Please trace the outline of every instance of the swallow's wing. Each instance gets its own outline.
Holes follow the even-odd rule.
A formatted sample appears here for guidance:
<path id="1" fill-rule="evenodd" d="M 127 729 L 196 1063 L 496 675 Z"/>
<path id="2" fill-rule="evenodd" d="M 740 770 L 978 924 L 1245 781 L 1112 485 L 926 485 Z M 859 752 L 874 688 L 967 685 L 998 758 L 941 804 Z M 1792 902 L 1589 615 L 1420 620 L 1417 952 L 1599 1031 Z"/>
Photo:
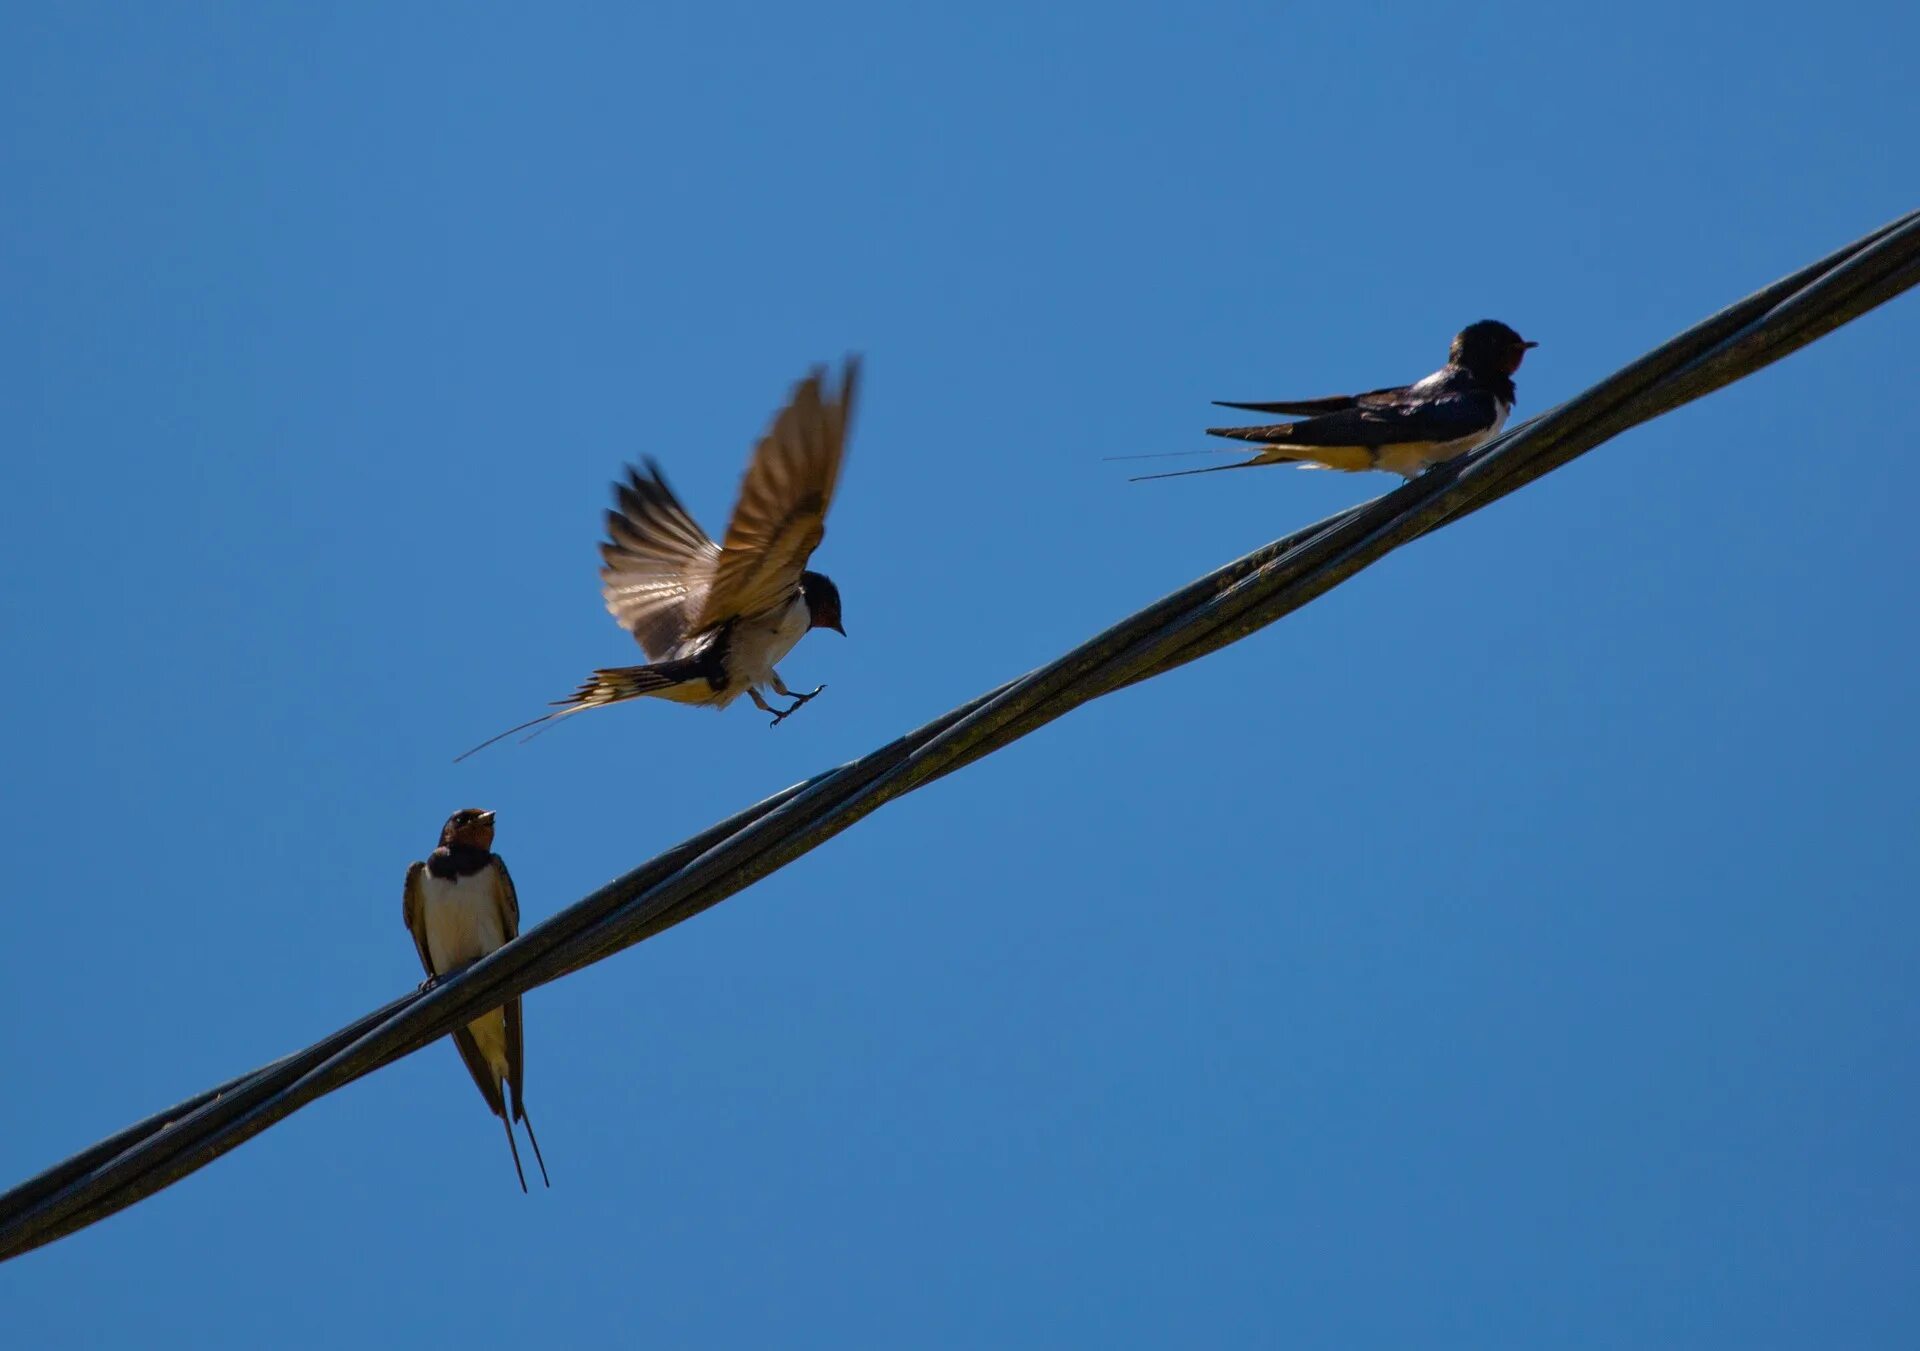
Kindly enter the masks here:
<path id="1" fill-rule="evenodd" d="M 839 476 L 858 375 L 858 360 L 847 359 L 837 395 L 823 391 L 823 370 L 816 369 L 796 387 L 793 396 L 754 451 L 696 629 L 712 628 L 738 615 L 762 613 L 784 603 L 799 585 L 806 563 L 824 536 L 824 520 Z"/>
<path id="2" fill-rule="evenodd" d="M 1238 410 L 1290 416 L 1316 416 L 1350 409 L 1356 405 L 1356 396 L 1345 395 L 1309 400 L 1255 402 L 1213 401 L 1216 406 Z"/>
<path id="3" fill-rule="evenodd" d="M 423 883 L 427 873 L 427 866 L 424 861 L 417 861 L 410 865 L 406 876 L 403 895 L 403 920 L 412 937 L 422 967 L 427 977 L 434 977 L 427 937 L 424 909 Z"/>
<path id="4" fill-rule="evenodd" d="M 498 909 L 501 928 L 506 940 L 510 941 L 518 936 L 520 919 L 517 892 L 504 862 L 499 855 L 493 854 L 489 861 L 495 876 L 495 899 Z"/>
<path id="5" fill-rule="evenodd" d="M 1383 446 L 1422 442 L 1445 443 L 1471 436 L 1491 426 L 1499 413 L 1494 396 L 1485 390 L 1468 390 L 1413 400 L 1365 405 L 1296 422 L 1250 427 L 1207 428 L 1209 435 L 1270 445 L 1314 447 L 1354 447 L 1373 450 Z"/>
<path id="6" fill-rule="evenodd" d="M 515 1118 L 523 1114 L 524 1067 L 523 1030 L 520 999 L 516 997 L 503 1005 L 507 1066 L 507 1078 Z M 496 882 L 495 896 L 502 931 L 509 942 L 519 934 L 519 909 L 516 890 L 503 860 L 496 854 L 490 860 Z"/>
<path id="7" fill-rule="evenodd" d="M 692 518 L 668 486 L 658 464 L 648 458 L 644 472 L 629 467 L 627 481 L 615 485 L 616 507 L 606 513 L 608 540 L 601 545 L 603 592 L 607 607 L 622 627 L 630 631 L 652 660 L 662 659 L 686 636 L 705 603 L 721 551 Z"/>
<path id="8" fill-rule="evenodd" d="M 1407 386 L 1399 386 L 1375 390 L 1356 395 L 1342 395 L 1310 400 L 1258 402 L 1214 401 L 1216 406 L 1248 411 L 1303 417 L 1310 417 L 1345 411 L 1358 407 L 1389 403 L 1406 395 Z"/>

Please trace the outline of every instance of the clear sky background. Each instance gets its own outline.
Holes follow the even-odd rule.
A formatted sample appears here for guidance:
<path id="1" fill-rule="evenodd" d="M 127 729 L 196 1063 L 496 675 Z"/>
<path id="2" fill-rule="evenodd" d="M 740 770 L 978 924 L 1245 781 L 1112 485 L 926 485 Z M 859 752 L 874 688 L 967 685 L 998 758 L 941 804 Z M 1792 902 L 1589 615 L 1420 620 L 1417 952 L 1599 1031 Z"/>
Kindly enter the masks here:
<path id="1" fill-rule="evenodd" d="M 1421 376 L 1464 322 L 1498 316 L 1542 343 L 1519 375 L 1521 415 L 1538 414 L 1710 312 L 1916 205 L 1913 7 L 1766 4 L 1371 6 L 7 6 L 0 30 L 0 595 L 6 642 L 0 1180 L 10 1184 L 152 1110 L 309 1042 L 416 983 L 400 881 L 454 807 L 493 806 L 529 924 L 712 821 L 1030 668 L 1209 568 L 1394 482 L 1284 470 L 1137 486 L 1102 455 L 1199 447 L 1213 398 L 1305 397 Z M 1920 1320 L 1914 590 L 1918 299 L 1909 296 L 1747 382 L 1629 435 L 1209 661 L 1102 702 L 878 816 L 710 914 L 527 1000 L 529 1096 L 556 1185 L 522 1198 L 495 1122 L 444 1044 L 330 1097 L 135 1210 L 0 1269 L 10 1346 L 1911 1346 Z M 866 395 L 820 565 L 842 584 L 850 637 L 812 635 L 782 669 L 827 694 L 776 732 L 757 714 L 632 704 L 454 766 L 453 754 L 638 651 L 601 609 L 595 546 L 611 477 L 653 453 L 708 529 L 721 529 L 750 443 L 809 364 L 864 352 Z"/>

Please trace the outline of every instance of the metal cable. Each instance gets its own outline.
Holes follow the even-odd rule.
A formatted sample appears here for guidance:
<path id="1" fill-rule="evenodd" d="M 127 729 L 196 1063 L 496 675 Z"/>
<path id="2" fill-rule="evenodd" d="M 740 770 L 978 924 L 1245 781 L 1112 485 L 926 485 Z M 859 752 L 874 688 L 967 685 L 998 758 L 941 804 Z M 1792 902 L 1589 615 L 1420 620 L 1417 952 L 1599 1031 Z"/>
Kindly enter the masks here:
<path id="1" fill-rule="evenodd" d="M 184 1177 L 311 1101 L 422 1047 L 513 997 L 618 952 L 699 913 L 826 841 L 884 804 L 1016 740 L 1089 700 L 1176 668 L 1263 628 L 1403 545 L 1504 497 L 1617 434 L 1747 376 L 1920 282 L 1920 212 L 1914 212 L 1710 317 L 1548 413 L 1375 499 L 1286 536 L 1182 588 L 1039 669 L 987 693 L 867 755 L 781 792 L 703 831 L 607 885 L 432 989 L 410 993 L 308 1047 L 128 1127 L 0 1196 L 0 1260 L 11 1258 L 106 1217 Z"/>

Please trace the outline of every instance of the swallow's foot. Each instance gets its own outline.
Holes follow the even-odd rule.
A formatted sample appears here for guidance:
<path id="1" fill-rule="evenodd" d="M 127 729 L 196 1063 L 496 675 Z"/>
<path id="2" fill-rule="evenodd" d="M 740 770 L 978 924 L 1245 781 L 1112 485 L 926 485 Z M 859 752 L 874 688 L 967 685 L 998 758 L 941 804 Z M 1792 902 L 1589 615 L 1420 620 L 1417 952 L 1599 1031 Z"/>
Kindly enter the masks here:
<path id="1" fill-rule="evenodd" d="M 823 684 L 806 694 L 793 696 L 794 702 L 787 708 L 777 713 L 770 723 L 769 727 L 776 727 L 789 716 L 817 696 L 827 687 Z"/>
<path id="2" fill-rule="evenodd" d="M 423 992 L 432 988 L 438 984 L 438 977 L 434 976 L 428 976 L 417 986 L 417 991 Z"/>

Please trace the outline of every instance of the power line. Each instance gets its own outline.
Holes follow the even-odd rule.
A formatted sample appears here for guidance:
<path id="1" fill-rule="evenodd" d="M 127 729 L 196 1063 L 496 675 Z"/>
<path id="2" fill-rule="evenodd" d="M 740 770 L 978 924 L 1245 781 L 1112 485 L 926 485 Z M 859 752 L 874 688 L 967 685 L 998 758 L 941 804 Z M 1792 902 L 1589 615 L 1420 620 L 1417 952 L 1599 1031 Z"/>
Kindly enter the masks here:
<path id="1" fill-rule="evenodd" d="M 1178 590 L 1041 668 L 989 692 L 867 755 L 778 793 L 666 851 L 432 989 L 408 994 L 309 1047 L 134 1124 L 0 1196 L 0 1260 L 11 1258 L 100 1220 L 172 1184 L 315 1099 L 420 1048 L 505 1001 L 645 940 L 699 913 L 826 841 L 883 805 L 1016 740 L 1089 700 L 1196 660 L 1279 619 L 1406 543 L 1482 508 L 1624 431 L 1747 376 L 1920 282 L 1920 212 L 1914 212 L 1710 317 L 1548 413 L 1375 499 L 1286 536 Z"/>

